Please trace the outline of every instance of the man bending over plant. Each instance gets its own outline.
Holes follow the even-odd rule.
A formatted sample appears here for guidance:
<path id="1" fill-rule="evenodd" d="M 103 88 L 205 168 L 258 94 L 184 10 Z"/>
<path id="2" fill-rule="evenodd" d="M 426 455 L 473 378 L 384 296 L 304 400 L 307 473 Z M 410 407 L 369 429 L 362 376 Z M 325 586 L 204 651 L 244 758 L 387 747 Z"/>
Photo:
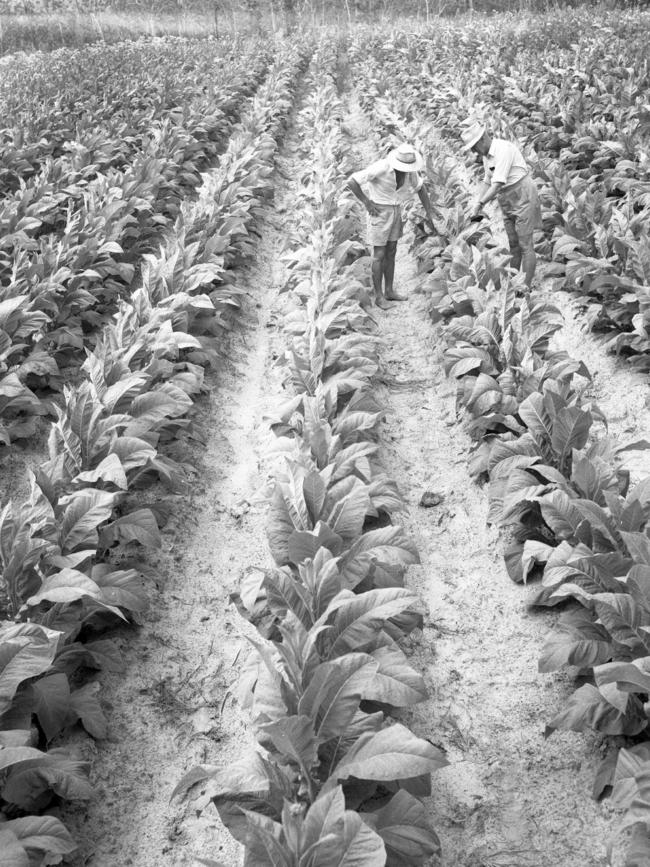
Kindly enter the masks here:
<path id="1" fill-rule="evenodd" d="M 478 199 L 472 211 L 472 217 L 478 216 L 485 205 L 496 197 L 501 208 L 510 249 L 512 267 L 519 271 L 523 266 L 526 285 L 531 288 L 536 268 L 536 256 L 534 246 L 534 231 L 542 228 L 541 211 L 537 190 L 529 172 L 526 161 L 517 145 L 504 139 L 491 138 L 484 123 L 473 122 L 460 133 L 464 143 L 462 150 L 471 150 L 483 157 L 485 171 L 484 182 Z"/>
<path id="2" fill-rule="evenodd" d="M 405 301 L 405 296 L 399 295 L 393 288 L 397 242 L 403 233 L 402 203 L 415 193 L 419 196 L 429 222 L 432 222 L 431 206 L 427 191 L 419 174 L 423 167 L 424 162 L 420 154 L 410 145 L 402 144 L 390 152 L 386 158 L 375 161 L 366 168 L 352 174 L 346 184 L 363 204 L 368 212 L 369 238 L 372 249 L 372 280 L 377 305 L 383 309 L 387 307 L 386 301 Z"/>

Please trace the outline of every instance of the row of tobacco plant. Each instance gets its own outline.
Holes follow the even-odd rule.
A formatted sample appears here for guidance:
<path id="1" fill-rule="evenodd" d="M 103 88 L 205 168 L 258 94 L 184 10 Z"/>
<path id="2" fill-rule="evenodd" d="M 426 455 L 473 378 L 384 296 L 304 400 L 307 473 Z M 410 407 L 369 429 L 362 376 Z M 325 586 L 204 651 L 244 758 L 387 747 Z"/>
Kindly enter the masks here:
<path id="1" fill-rule="evenodd" d="M 51 412 L 52 398 L 78 369 L 85 347 L 93 347 L 97 332 L 112 316 L 120 299 L 128 297 L 145 255 L 154 253 L 179 216 L 181 203 L 201 187 L 201 173 L 225 150 L 232 126 L 268 71 L 270 51 L 228 51 L 226 46 L 204 41 L 170 40 L 154 45 L 98 47 L 27 59 L 6 75 L 0 94 L 4 124 L 0 155 L 0 443 L 34 435 L 37 417 Z M 177 70 L 173 83 L 168 80 L 168 68 Z"/>
<path id="2" fill-rule="evenodd" d="M 445 144 L 413 113 L 406 123 L 388 96 L 377 115 L 385 133 L 421 143 L 433 153 L 427 172 L 438 214 L 435 222 L 438 237 L 426 238 L 416 225 L 415 253 L 430 293 L 432 318 L 444 324 L 446 373 L 458 382 L 458 405 L 464 409 L 474 445 L 469 468 L 476 481 L 489 481 L 489 521 L 506 530 L 505 562 L 513 581 L 542 580 L 533 604 L 561 609 L 559 622 L 543 648 L 538 670 L 544 673 L 567 668 L 579 676 L 580 685 L 547 726 L 547 735 L 556 730 L 597 731 L 606 735 L 627 736 L 627 746 L 613 746 L 598 772 L 592 793 L 599 798 L 610 788 L 614 805 L 624 810 L 624 826 L 633 828 L 626 864 L 633 867 L 650 856 L 650 703 L 650 478 L 631 485 L 629 473 L 620 467 L 619 456 L 627 450 L 650 447 L 647 441 L 624 444 L 607 435 L 607 420 L 587 395 L 591 376 L 582 363 L 550 347 L 550 337 L 563 326 L 561 312 L 540 293 L 527 294 L 521 278 L 506 268 L 507 259 L 485 222 L 478 225 L 467 220 L 471 201 L 457 157 L 445 156 Z"/>
<path id="3" fill-rule="evenodd" d="M 373 379 L 379 364 L 375 323 L 367 310 L 368 292 L 349 267 L 365 250 L 356 239 L 358 228 L 348 200 L 340 201 L 346 147 L 341 132 L 341 108 L 334 80 L 336 49 L 324 44 L 314 57 L 308 98 L 298 120 L 306 173 L 301 178 L 297 232 L 300 246 L 289 256 L 289 285 L 293 309 L 286 319 L 286 384 L 294 394 L 278 411 L 272 423 L 287 452 L 286 470 L 277 476 L 269 513 L 268 538 L 276 567 L 243 584 L 238 602 L 250 623 L 243 626 L 253 650 L 238 693 L 249 711 L 260 750 L 224 770 L 196 769 L 177 788 L 182 792 L 199 782 L 233 835 L 244 845 L 246 867 L 420 866 L 440 848 L 421 799 L 430 789 L 430 772 L 446 764 L 438 749 L 395 720 L 399 710 L 427 698 L 424 680 L 409 664 L 399 642 L 422 622 L 421 601 L 403 585 L 405 567 L 418 559 L 412 543 L 392 517 L 403 506 L 395 485 L 376 465 L 377 429 L 383 412 L 373 396 Z"/>
<path id="4" fill-rule="evenodd" d="M 83 367 L 84 381 L 66 390 L 49 438 L 49 458 L 31 477 L 31 493 L 26 503 L 8 503 L 0 515 L 0 553 L 4 620 L 0 622 L 0 808 L 8 820 L 1 824 L 3 854 L 20 866 L 64 856 L 76 847 L 64 825 L 52 815 L 38 815 L 61 800 L 82 801 L 92 797 L 87 766 L 59 745 L 68 729 L 79 724 L 94 738 L 105 738 L 108 729 L 99 698 L 99 684 L 88 677 L 93 670 L 120 670 L 122 663 L 116 646 L 102 631 L 121 622 L 137 620 L 147 606 L 148 589 L 137 569 L 126 568 L 132 545 L 159 546 L 158 504 L 134 506 L 127 495 L 159 481 L 176 491 L 186 475 L 186 466 L 173 459 L 189 432 L 189 412 L 194 398 L 203 390 L 204 367 L 213 362 L 229 323 L 223 311 L 238 305 L 238 289 L 230 287 L 228 267 L 250 249 L 250 234 L 263 201 L 270 195 L 275 146 L 291 106 L 291 96 L 304 62 L 298 50 L 282 51 L 233 135 L 217 169 L 206 176 L 199 199 L 184 205 L 159 254 L 147 256 L 139 286 L 102 330 Z"/>
<path id="5" fill-rule="evenodd" d="M 545 231 L 544 252 L 552 261 L 545 273 L 556 275 L 555 285 L 576 292 L 589 326 L 604 336 L 607 348 L 623 355 L 636 370 L 650 370 L 650 237 L 647 228 L 650 211 L 650 163 L 647 52 L 647 13 L 637 10 L 598 13 L 596 20 L 571 10 L 534 17 L 524 29 L 518 19 L 449 23 L 428 34 L 404 34 L 387 43 L 378 40 L 365 61 L 374 66 L 373 87 L 378 96 L 398 76 L 400 110 L 407 115 L 412 109 L 440 125 L 443 136 L 457 141 L 459 125 L 469 114 L 485 118 L 497 135 L 514 138 L 525 145 L 541 195 Z"/>

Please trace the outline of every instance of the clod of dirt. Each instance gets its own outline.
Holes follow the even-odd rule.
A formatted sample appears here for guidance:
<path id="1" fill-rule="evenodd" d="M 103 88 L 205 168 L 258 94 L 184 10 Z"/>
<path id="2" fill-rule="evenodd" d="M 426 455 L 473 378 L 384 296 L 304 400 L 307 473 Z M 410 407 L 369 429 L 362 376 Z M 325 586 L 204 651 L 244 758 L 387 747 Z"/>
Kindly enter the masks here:
<path id="1" fill-rule="evenodd" d="M 435 492 L 425 491 L 420 500 L 419 505 L 425 508 L 431 508 L 440 505 L 444 500 L 444 495 Z"/>

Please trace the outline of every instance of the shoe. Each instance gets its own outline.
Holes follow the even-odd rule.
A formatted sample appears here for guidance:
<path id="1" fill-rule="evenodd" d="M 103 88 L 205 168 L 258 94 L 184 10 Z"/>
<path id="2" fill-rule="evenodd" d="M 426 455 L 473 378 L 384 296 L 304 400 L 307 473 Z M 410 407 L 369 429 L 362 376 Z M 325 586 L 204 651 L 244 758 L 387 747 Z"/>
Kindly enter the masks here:
<path id="1" fill-rule="evenodd" d="M 389 301 L 403 301 L 407 300 L 407 296 L 400 295 L 397 293 L 391 293 L 390 295 L 386 293 L 385 298 Z"/>
<path id="2" fill-rule="evenodd" d="M 383 310 L 387 310 L 392 309 L 392 305 L 388 301 L 382 297 L 383 298 L 375 299 L 375 303 L 377 307 Z"/>

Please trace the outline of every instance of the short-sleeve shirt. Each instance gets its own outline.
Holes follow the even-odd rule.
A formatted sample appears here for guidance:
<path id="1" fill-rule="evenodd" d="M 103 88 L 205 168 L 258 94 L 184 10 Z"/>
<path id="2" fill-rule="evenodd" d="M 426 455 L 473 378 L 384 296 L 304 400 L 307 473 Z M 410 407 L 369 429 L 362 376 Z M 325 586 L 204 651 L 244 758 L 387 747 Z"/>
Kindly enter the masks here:
<path id="1" fill-rule="evenodd" d="M 486 184 L 503 183 L 506 187 L 512 185 L 528 174 L 528 167 L 525 160 L 518 147 L 510 141 L 494 138 L 492 142 L 487 156 L 483 158 L 485 173 L 485 180 Z"/>
<path id="2" fill-rule="evenodd" d="M 396 178 L 395 171 L 386 158 L 374 162 L 366 168 L 352 174 L 351 179 L 356 181 L 375 205 L 393 205 L 400 204 L 421 189 L 423 182 L 418 173 L 414 172 L 405 173 L 404 184 L 398 189 L 396 185 Z"/>

